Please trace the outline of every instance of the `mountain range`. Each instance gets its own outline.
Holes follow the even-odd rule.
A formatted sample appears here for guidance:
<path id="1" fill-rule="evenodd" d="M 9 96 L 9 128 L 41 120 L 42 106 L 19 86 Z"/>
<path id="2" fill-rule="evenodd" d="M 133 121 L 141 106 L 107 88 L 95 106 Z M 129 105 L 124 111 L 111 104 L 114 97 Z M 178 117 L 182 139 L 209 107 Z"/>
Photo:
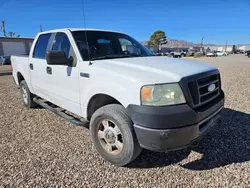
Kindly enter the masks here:
<path id="1" fill-rule="evenodd" d="M 199 46 L 201 45 L 200 43 L 196 43 L 190 42 L 184 40 L 168 39 L 168 43 L 164 45 L 162 45 L 162 47 L 167 48 L 186 48 Z M 203 44 L 203 46 L 225 46 L 225 44 L 220 45 L 216 44 L 212 44 L 208 43 L 209 44 Z M 239 44 L 237 45 L 242 46 L 248 45 L 250 44 Z M 147 41 L 143 41 L 142 44 L 147 45 Z M 233 45 L 229 45 L 227 46 L 231 46 Z"/>

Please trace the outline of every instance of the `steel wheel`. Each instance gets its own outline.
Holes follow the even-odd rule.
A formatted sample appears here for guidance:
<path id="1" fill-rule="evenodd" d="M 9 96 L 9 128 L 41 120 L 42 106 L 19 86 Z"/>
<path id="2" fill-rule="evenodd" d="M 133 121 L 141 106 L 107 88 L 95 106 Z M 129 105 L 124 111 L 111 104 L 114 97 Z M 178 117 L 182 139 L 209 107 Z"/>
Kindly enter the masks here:
<path id="1" fill-rule="evenodd" d="M 28 93 L 24 85 L 22 85 L 21 90 L 22 88 L 22 93 L 23 99 L 25 104 L 28 104 L 28 96 L 29 98 Z"/>
<path id="2" fill-rule="evenodd" d="M 121 152 L 123 148 L 123 141 L 121 132 L 119 128 L 113 121 L 106 119 L 105 119 L 101 121 L 101 122 L 98 126 L 98 139 L 101 145 L 106 152 L 113 155 L 117 155 L 117 154 L 121 153 Z"/>

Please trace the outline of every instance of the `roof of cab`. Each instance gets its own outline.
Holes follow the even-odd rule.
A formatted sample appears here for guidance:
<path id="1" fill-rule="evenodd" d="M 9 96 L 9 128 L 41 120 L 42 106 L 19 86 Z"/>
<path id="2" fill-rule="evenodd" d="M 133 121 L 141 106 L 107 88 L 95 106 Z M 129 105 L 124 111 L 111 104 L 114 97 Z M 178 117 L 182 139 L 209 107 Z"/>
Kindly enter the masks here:
<path id="1" fill-rule="evenodd" d="M 63 29 L 59 29 L 44 31 L 39 33 L 39 34 L 48 33 L 60 32 L 65 31 L 69 31 L 67 30 L 74 31 L 99 31 L 110 32 L 121 33 L 123 32 L 119 32 L 110 30 L 97 29 L 87 28 L 61 28 Z"/>

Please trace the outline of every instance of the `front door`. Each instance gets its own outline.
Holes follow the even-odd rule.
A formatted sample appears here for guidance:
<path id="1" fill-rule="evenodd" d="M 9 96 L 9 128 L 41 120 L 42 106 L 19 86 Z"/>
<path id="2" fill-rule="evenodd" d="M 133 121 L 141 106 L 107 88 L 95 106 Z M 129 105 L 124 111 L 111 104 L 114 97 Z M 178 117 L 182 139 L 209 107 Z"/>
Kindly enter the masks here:
<path id="1" fill-rule="evenodd" d="M 79 63 L 76 56 L 75 50 L 71 44 L 73 42 L 73 38 L 70 42 L 70 34 L 68 33 L 58 32 L 60 33 L 56 33 L 52 46 L 51 50 L 62 51 L 66 54 L 66 57 L 70 57 L 74 58 L 72 66 L 58 65 L 48 65 L 47 63 L 46 70 L 47 75 L 46 80 L 48 83 L 48 91 L 50 92 L 54 99 L 53 98 L 54 103 L 61 107 L 66 109 L 76 114 L 81 115 L 81 111 L 79 97 L 80 96 L 79 89 L 79 81 L 78 83 L 79 76 L 78 71 Z"/>

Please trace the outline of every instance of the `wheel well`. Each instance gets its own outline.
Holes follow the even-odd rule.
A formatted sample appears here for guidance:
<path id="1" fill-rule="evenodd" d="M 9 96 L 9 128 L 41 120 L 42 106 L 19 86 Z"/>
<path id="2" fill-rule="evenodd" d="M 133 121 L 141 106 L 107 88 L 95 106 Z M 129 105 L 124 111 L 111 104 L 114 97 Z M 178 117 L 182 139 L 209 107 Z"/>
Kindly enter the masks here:
<path id="1" fill-rule="evenodd" d="M 21 84 L 19 83 L 23 80 L 25 80 L 23 76 L 19 71 L 17 74 L 18 82 L 19 86 Z"/>
<path id="2" fill-rule="evenodd" d="M 112 97 L 108 95 L 104 94 L 97 94 L 95 95 L 91 98 L 89 104 L 88 102 L 87 113 L 87 119 L 90 120 L 94 112 L 101 107 L 102 107 L 109 104 L 122 104 L 119 101 Z"/>

